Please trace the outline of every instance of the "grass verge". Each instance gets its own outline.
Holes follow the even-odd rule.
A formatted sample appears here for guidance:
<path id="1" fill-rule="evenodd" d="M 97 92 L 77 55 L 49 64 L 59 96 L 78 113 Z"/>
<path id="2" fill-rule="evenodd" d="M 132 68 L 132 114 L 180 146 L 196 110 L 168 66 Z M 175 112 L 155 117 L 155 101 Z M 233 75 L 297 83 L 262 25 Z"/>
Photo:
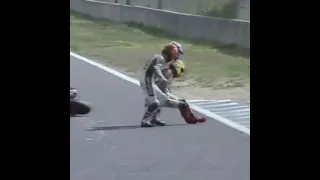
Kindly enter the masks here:
<path id="1" fill-rule="evenodd" d="M 132 76 L 137 74 L 141 65 L 149 58 L 156 53 L 159 53 L 163 45 L 173 40 L 183 43 L 186 54 L 182 57 L 187 66 L 187 74 L 176 83 L 175 89 L 183 91 L 189 86 L 198 89 L 193 92 L 202 97 L 214 96 L 217 90 L 222 90 L 226 93 L 222 93 L 221 98 L 228 98 L 228 92 L 234 92 L 236 89 L 243 88 L 248 90 L 250 83 L 250 49 L 242 48 L 231 45 L 225 45 L 203 40 L 193 40 L 171 35 L 157 28 L 146 27 L 141 24 L 133 23 L 119 23 L 103 19 L 95 19 L 72 12 L 70 14 L 70 46 L 72 50 L 81 54 L 100 60 L 113 67 Z M 185 94 L 191 94 L 186 91 Z"/>

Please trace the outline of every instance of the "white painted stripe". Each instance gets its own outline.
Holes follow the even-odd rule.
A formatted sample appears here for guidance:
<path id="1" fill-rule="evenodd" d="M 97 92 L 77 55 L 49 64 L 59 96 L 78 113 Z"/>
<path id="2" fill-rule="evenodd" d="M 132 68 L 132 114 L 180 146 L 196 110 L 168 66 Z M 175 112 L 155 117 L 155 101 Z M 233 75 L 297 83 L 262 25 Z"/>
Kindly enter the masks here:
<path id="1" fill-rule="evenodd" d="M 200 105 L 204 105 L 217 104 L 221 104 L 230 103 L 233 101 L 229 100 L 222 100 L 218 101 L 212 101 L 198 102 L 193 102 L 193 104 Z M 235 103 L 234 101 L 233 103 Z"/>
<path id="2" fill-rule="evenodd" d="M 249 119 L 243 120 L 232 119 L 233 121 L 237 123 L 242 125 L 242 122 L 248 122 L 250 125 L 250 120 Z"/>
<path id="3" fill-rule="evenodd" d="M 208 102 L 218 102 L 215 100 L 189 100 L 187 101 L 191 103 L 195 103 Z"/>
<path id="4" fill-rule="evenodd" d="M 208 101 L 204 102 L 192 103 L 193 104 L 204 109 L 214 112 L 220 116 L 225 117 L 232 121 L 241 125 L 244 125 L 243 122 L 246 122 L 246 124 L 250 124 L 250 109 L 248 106 L 244 106 L 239 104 L 236 104 L 230 100 L 223 100 L 222 103 L 218 103 L 214 101 Z M 229 106 L 232 105 L 231 107 Z M 230 107 L 225 107 L 228 106 Z"/>
<path id="5" fill-rule="evenodd" d="M 248 135 L 250 135 L 250 129 L 249 129 L 246 127 L 238 124 L 228 119 L 218 115 L 217 114 L 201 108 L 197 106 L 191 104 L 190 107 L 191 108 L 196 111 L 202 114 L 212 118 L 213 119 L 225 124 L 230 127 L 240 131 L 247 134 Z"/>
<path id="6" fill-rule="evenodd" d="M 244 115 L 246 116 L 241 116 L 234 118 L 239 121 L 241 120 L 245 120 L 249 119 L 250 121 L 250 115 Z"/>
<path id="7" fill-rule="evenodd" d="M 225 103 L 223 104 L 215 104 L 201 105 L 196 105 L 203 108 L 211 109 L 210 108 L 225 107 L 234 107 L 238 105 L 238 103 L 226 103 L 228 104 Z"/>
<path id="8" fill-rule="evenodd" d="M 239 124 L 246 125 L 244 126 L 250 125 L 250 121 L 241 121 L 243 122 L 239 122 Z"/>
<path id="9" fill-rule="evenodd" d="M 202 114 L 220 122 L 223 123 L 228 126 L 244 133 L 248 135 L 250 135 L 250 129 L 249 129 L 246 127 L 238 124 L 230 120 L 220 116 L 214 113 L 207 110 L 201 108 L 192 104 L 190 104 L 190 108 Z M 123 74 L 119 72 L 105 66 L 101 64 L 88 59 L 84 57 L 74 53 L 70 51 L 70 56 L 87 63 L 98 68 L 125 80 L 132 83 L 140 86 L 140 85 L 139 81 Z"/>
<path id="10" fill-rule="evenodd" d="M 228 114 L 224 115 L 224 117 L 231 118 L 235 118 L 239 117 L 246 116 L 249 114 L 247 113 L 239 113 L 235 114 Z"/>
<path id="11" fill-rule="evenodd" d="M 229 111 L 224 111 L 220 110 L 222 111 L 218 110 L 220 111 L 214 111 L 217 113 L 222 114 L 226 114 L 226 113 L 230 114 L 245 113 L 250 114 L 250 109 L 246 108 L 247 109 L 241 109 Z"/>
<path id="12" fill-rule="evenodd" d="M 217 107 L 212 107 L 210 110 L 217 112 L 218 111 L 231 111 L 236 110 L 249 108 L 246 106 L 239 106 L 241 105 L 237 106 L 224 108 L 219 107 L 215 108 Z M 250 108 L 249 109 L 250 111 Z"/>
<path id="13" fill-rule="evenodd" d="M 214 103 L 220 103 L 227 102 L 231 102 L 231 100 L 229 99 L 225 99 L 223 100 L 192 100 L 193 103 L 211 103 L 209 102 Z"/>

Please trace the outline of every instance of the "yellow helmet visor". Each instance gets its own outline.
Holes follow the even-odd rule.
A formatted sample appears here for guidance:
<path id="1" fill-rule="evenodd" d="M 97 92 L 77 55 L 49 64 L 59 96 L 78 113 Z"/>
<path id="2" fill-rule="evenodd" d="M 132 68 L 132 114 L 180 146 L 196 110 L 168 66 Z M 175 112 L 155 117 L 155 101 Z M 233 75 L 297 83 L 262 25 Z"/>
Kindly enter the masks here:
<path id="1" fill-rule="evenodd" d="M 175 67 L 177 74 L 178 78 L 179 77 L 184 69 L 185 69 L 185 66 L 183 62 L 184 61 L 178 60 L 175 61 L 171 64 Z"/>

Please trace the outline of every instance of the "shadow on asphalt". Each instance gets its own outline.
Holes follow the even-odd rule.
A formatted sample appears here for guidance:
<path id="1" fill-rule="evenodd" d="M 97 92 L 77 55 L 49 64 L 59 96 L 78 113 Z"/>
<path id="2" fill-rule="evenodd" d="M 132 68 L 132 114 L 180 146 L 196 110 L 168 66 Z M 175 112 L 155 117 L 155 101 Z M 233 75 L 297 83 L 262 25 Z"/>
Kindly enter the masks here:
<path id="1" fill-rule="evenodd" d="M 142 127 L 139 125 L 128 125 L 124 126 L 104 126 L 96 127 L 92 127 L 86 130 L 89 131 L 102 131 L 119 130 L 136 129 L 138 129 Z M 181 126 L 185 126 L 190 124 L 166 124 L 168 125 L 164 126 L 165 127 Z M 155 126 L 157 127 L 152 127 L 155 128 L 160 128 L 160 126 Z"/>
<path id="2" fill-rule="evenodd" d="M 82 114 L 79 114 L 75 115 L 70 115 L 70 120 L 71 118 L 84 117 L 88 117 L 88 115 L 86 114 L 80 115 Z"/>

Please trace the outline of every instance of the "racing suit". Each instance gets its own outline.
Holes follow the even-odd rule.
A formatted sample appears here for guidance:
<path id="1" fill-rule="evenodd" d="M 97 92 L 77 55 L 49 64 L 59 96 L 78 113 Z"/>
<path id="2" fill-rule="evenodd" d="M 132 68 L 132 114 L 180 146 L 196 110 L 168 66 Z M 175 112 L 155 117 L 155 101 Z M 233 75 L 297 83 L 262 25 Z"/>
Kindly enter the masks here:
<path id="1" fill-rule="evenodd" d="M 174 96 L 170 93 L 170 88 L 168 83 L 164 83 L 156 78 L 154 88 L 156 97 L 159 99 L 160 104 L 160 108 L 152 115 L 152 119 L 159 121 L 159 117 L 161 112 L 161 107 L 174 108 L 178 109 L 180 105 L 184 103 L 183 101 Z M 173 77 L 171 73 L 167 76 L 165 75 L 166 78 L 171 82 L 173 81 Z"/>
<path id="2" fill-rule="evenodd" d="M 166 63 L 162 56 L 156 55 L 147 63 L 142 72 L 140 80 L 140 85 L 143 90 L 145 97 L 145 112 L 141 122 L 141 127 L 151 127 L 154 125 L 158 125 L 163 126 L 166 124 L 162 121 L 160 121 L 159 117 L 162 107 L 175 108 L 179 109 L 181 115 L 188 124 L 192 124 L 205 122 L 207 120 L 204 118 L 197 118 L 190 110 L 188 103 L 182 99 L 178 99 L 170 93 L 170 83 L 167 82 L 173 82 L 173 75 L 170 70 L 170 73 L 162 73 L 169 69 L 170 62 Z"/>
<path id="3" fill-rule="evenodd" d="M 158 119 L 154 119 L 160 112 L 160 108 L 165 104 L 169 104 L 171 103 L 167 102 L 168 96 L 166 93 L 162 92 L 156 84 L 156 80 L 159 83 L 165 84 L 166 87 L 170 81 L 163 75 L 162 70 L 168 68 L 169 64 L 164 60 L 163 56 L 159 55 L 155 55 L 152 59 L 147 62 L 143 69 L 142 73 L 140 77 L 140 85 L 143 90 L 145 97 L 145 109 L 146 107 L 145 113 L 142 119 L 142 124 L 145 123 L 150 123 L 151 120 L 156 120 Z M 161 121 L 157 121 L 155 122 L 159 122 Z"/>

